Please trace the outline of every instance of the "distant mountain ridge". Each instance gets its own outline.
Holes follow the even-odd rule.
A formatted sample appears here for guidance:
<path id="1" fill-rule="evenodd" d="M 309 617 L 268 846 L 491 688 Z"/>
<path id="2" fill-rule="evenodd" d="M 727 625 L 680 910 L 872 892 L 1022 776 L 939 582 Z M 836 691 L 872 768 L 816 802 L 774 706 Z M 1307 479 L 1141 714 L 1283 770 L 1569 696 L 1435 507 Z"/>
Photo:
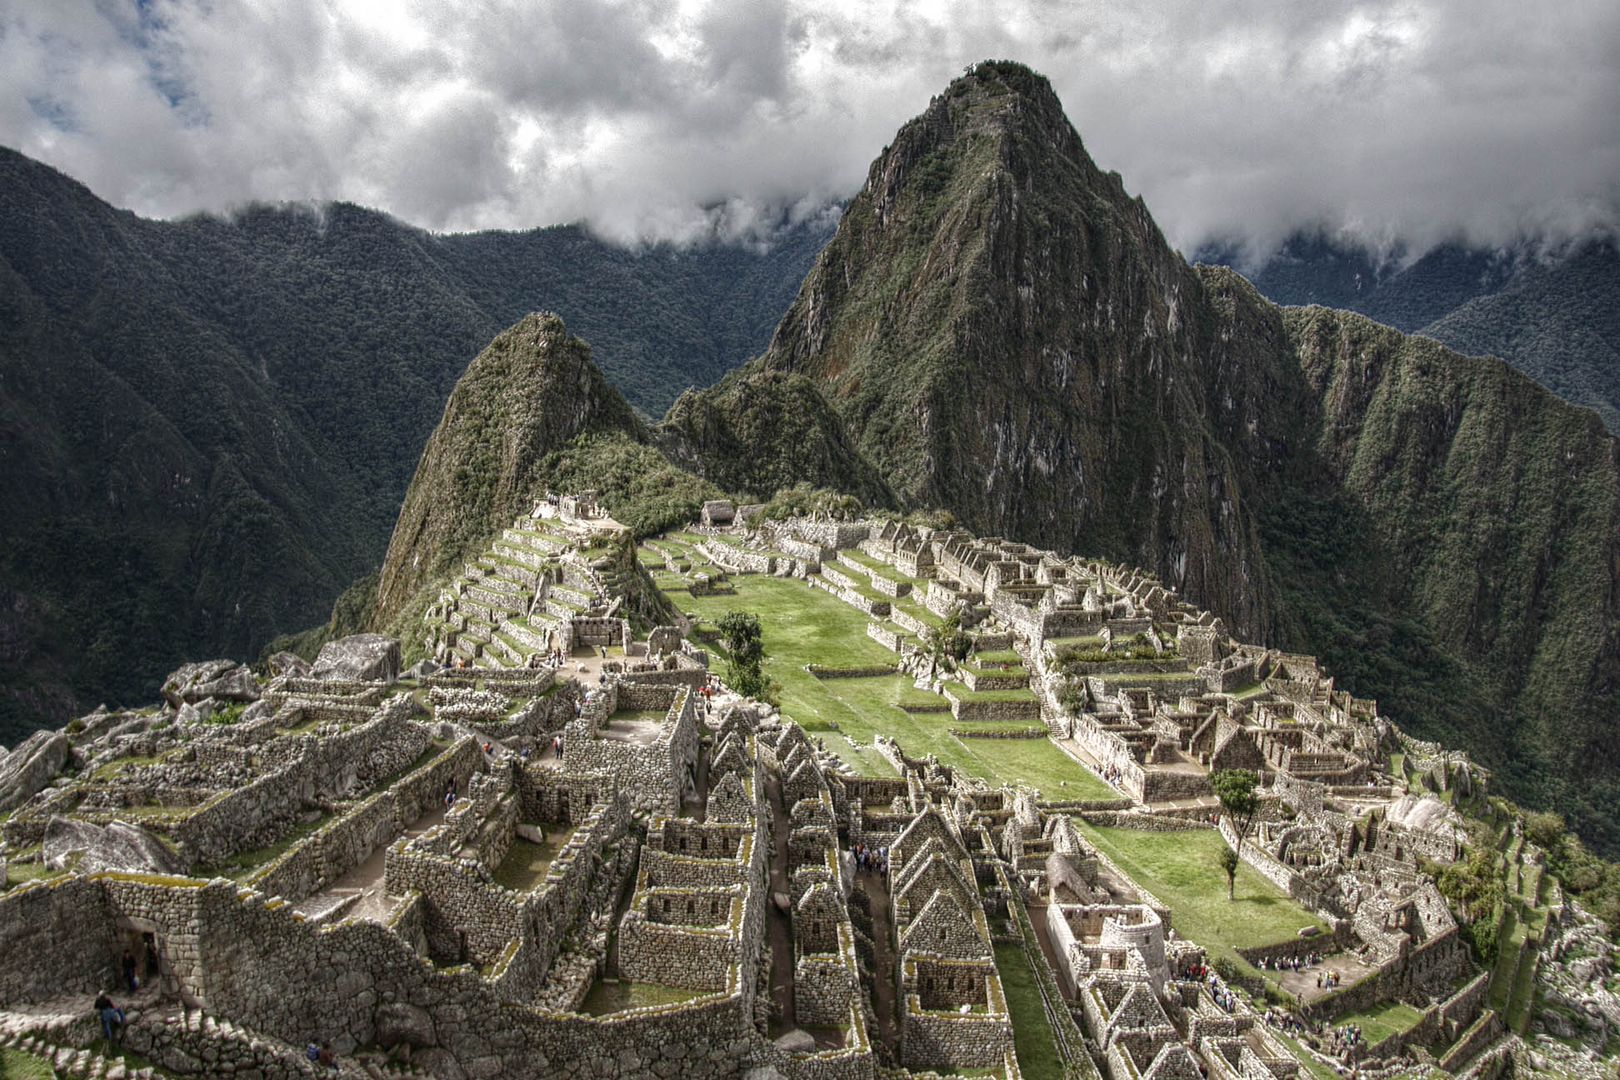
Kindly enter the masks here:
<path id="1" fill-rule="evenodd" d="M 250 208 L 234 216 L 151 222 L 111 207 L 75 181 L 14 151 L 0 149 L 0 489 L 10 511 L 0 529 L 0 741 L 102 702 L 144 700 L 175 663 L 201 655 L 253 656 L 269 637 L 321 621 L 341 589 L 378 564 L 417 456 L 466 360 L 526 311 L 559 310 L 592 337 L 597 361 L 634 405 L 656 416 L 687 386 L 707 385 L 762 347 L 832 225 L 822 220 L 784 226 L 769 249 L 721 245 L 629 251 L 598 241 L 578 227 L 437 237 L 360 207 Z"/>
<path id="2" fill-rule="evenodd" d="M 1620 248 L 1612 236 L 1595 236 L 1545 253 L 1528 244 L 1509 250 L 1474 249 L 1455 244 L 1440 245 L 1411 260 L 1379 257 L 1365 247 L 1306 232 L 1289 237 L 1276 253 L 1257 266 L 1247 266 L 1240 247 L 1213 245 L 1195 252 L 1192 261 L 1237 267 L 1269 300 L 1284 305 L 1318 305 L 1356 311 L 1407 333 L 1421 333 L 1465 354 L 1499 356 L 1572 403 L 1595 409 L 1611 432 L 1620 434 Z"/>

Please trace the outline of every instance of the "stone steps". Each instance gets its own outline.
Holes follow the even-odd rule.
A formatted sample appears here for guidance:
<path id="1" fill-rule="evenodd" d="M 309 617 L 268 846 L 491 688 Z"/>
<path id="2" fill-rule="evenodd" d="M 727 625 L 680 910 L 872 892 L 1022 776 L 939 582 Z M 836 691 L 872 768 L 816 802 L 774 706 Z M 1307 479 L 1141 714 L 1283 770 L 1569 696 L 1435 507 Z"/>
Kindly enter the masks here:
<path id="1" fill-rule="evenodd" d="M 496 542 L 492 549 L 492 555 L 527 567 L 537 571 L 542 570 L 553 557 L 525 546 L 515 545 L 502 540 Z"/>
<path id="2" fill-rule="evenodd" d="M 480 556 L 477 564 L 487 577 L 510 583 L 523 593 L 531 596 L 540 579 L 540 569 L 512 561 L 491 552 Z"/>
<path id="3" fill-rule="evenodd" d="M 558 625 L 556 621 L 537 613 L 535 616 L 525 619 L 512 619 L 503 625 L 502 631 L 518 648 L 531 652 L 545 652 L 549 644 L 548 633 Z"/>
<path id="4" fill-rule="evenodd" d="M 468 597 L 489 610 L 492 615 L 497 612 L 512 615 L 521 615 L 526 613 L 528 608 L 528 597 L 512 593 L 496 591 L 479 584 L 468 586 Z"/>

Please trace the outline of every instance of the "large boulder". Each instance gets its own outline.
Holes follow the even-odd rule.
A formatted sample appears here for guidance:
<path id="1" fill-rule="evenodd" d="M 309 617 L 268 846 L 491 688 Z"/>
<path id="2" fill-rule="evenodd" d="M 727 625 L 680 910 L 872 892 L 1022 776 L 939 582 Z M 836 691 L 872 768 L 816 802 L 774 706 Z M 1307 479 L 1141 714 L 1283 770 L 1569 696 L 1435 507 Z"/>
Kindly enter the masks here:
<path id="1" fill-rule="evenodd" d="M 199 702 L 207 698 L 238 702 L 250 702 L 258 700 L 260 691 L 250 669 L 232 660 L 212 660 L 186 664 L 171 674 L 162 685 L 162 695 L 168 704 L 177 709 L 183 704 Z"/>
<path id="2" fill-rule="evenodd" d="M 328 680 L 393 682 L 398 678 L 401 664 L 400 646 L 397 640 L 378 634 L 360 634 L 339 639 L 325 644 L 318 654 L 312 670 L 313 678 Z"/>
<path id="3" fill-rule="evenodd" d="M 55 870 L 73 868 L 85 873 L 112 871 L 135 873 L 179 874 L 185 871 L 184 863 L 155 836 L 143 828 L 117 820 L 104 827 L 59 816 L 52 817 L 47 825 L 42 844 L 42 858 L 48 869 Z"/>
<path id="4" fill-rule="evenodd" d="M 311 666 L 309 662 L 292 652 L 282 651 L 271 655 L 266 662 L 268 669 L 273 677 L 279 677 L 285 675 L 291 675 L 297 677 L 305 677 L 310 674 Z"/>
<path id="5" fill-rule="evenodd" d="M 44 788 L 60 771 L 68 757 L 70 746 L 69 738 L 62 732 L 39 731 L 32 735 L 14 750 L 0 758 L 0 814 L 13 809 Z"/>
<path id="6" fill-rule="evenodd" d="M 403 1002 L 380 1005 L 376 1011 L 376 1038 L 379 1045 L 387 1049 L 402 1044 L 420 1049 L 436 1045 L 437 1041 L 433 1019 L 423 1008 Z"/>

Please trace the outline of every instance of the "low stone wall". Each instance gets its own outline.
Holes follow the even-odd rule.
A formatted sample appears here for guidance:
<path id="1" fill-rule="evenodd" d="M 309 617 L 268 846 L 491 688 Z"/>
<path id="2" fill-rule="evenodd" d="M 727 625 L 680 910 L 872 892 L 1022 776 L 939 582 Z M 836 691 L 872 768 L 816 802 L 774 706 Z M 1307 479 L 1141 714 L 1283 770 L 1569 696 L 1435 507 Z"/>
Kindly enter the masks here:
<path id="1" fill-rule="evenodd" d="M 373 719 L 352 729 L 322 738 L 306 735 L 275 741 L 276 752 L 287 762 L 244 787 L 220 793 L 174 826 L 170 834 L 188 863 L 205 865 L 219 861 L 234 853 L 274 843 L 286 834 L 305 804 L 358 787 L 363 789 L 397 772 L 421 755 L 432 739 L 428 730 L 410 718 L 415 706 L 407 695 L 398 695 L 377 708 Z"/>
<path id="2" fill-rule="evenodd" d="M 1482 1015 L 1469 1026 L 1437 1062 L 1439 1068 L 1449 1073 L 1454 1073 L 1502 1035 L 1504 1028 L 1500 1018 L 1493 1010 Z"/>
<path id="3" fill-rule="evenodd" d="M 958 721 L 1039 721 L 1041 713 L 1039 702 L 1032 696 L 1027 700 L 1004 701 L 975 699 L 966 697 L 957 698 L 948 685 L 945 692 L 951 703 L 951 713 Z"/>
<path id="4" fill-rule="evenodd" d="M 721 541 L 711 539 L 700 543 L 699 550 L 710 560 L 730 573 L 749 573 L 774 574 L 777 560 L 770 554 L 742 549 Z"/>
<path id="5" fill-rule="evenodd" d="M 931 627 L 923 620 L 914 616 L 905 609 L 891 606 L 888 616 L 889 620 L 908 632 L 921 638 L 930 633 Z"/>
<path id="6" fill-rule="evenodd" d="M 1212 790 L 1207 773 L 1171 772 L 1144 767 L 1142 773 L 1139 798 L 1145 802 L 1159 802 L 1197 798 L 1211 794 Z"/>
<path id="7" fill-rule="evenodd" d="M 866 635 L 891 651 L 898 653 L 902 652 L 904 641 L 901 635 L 878 621 L 868 621 L 866 628 Z"/>
<path id="8" fill-rule="evenodd" d="M 363 862 L 377 847 L 388 843 L 427 811 L 440 804 L 443 791 L 451 779 L 463 788 L 483 760 L 476 739 L 466 737 L 395 785 L 371 797 L 333 821 L 250 877 L 246 883 L 264 893 L 297 902 L 315 893 Z"/>
<path id="9" fill-rule="evenodd" d="M 1202 830 L 1213 828 L 1206 822 L 1201 822 L 1183 817 L 1128 811 L 1105 810 L 1084 812 L 1080 815 L 1087 823 L 1101 827 L 1124 827 L 1146 832 L 1181 832 Z"/>
<path id="10" fill-rule="evenodd" d="M 899 669 L 894 665 L 872 665 L 861 667 L 831 667 L 815 664 L 807 664 L 806 669 L 809 673 L 819 679 L 862 678 L 886 676 L 896 674 Z"/>

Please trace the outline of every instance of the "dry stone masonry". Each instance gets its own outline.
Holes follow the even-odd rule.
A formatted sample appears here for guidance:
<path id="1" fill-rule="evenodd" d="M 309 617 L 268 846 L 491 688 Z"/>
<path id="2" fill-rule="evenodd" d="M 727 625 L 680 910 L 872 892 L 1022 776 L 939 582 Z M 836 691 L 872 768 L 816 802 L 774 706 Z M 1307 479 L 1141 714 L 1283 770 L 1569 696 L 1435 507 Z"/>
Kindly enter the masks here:
<path id="1" fill-rule="evenodd" d="M 1065 1077 L 1283 1079 L 1330 1067 L 1389 1077 L 1420 1066 L 1483 1077 L 1508 1071 L 1515 1052 L 1431 874 L 1462 854 L 1463 835 L 1446 793 L 1481 790 L 1488 778 L 1464 758 L 1413 740 L 1305 658 L 1239 642 L 1146 574 L 1000 540 L 885 521 L 771 520 L 711 500 L 688 532 L 643 543 L 643 557 L 703 595 L 749 573 L 801 578 L 859 610 L 900 671 L 938 694 L 937 723 L 961 735 L 1049 740 L 1116 790 L 1114 798 L 1055 805 L 1028 788 L 994 787 L 881 736 L 871 750 L 892 772 L 863 775 L 780 711 L 734 694 L 712 671 L 692 624 L 651 591 L 628 533 L 588 491 L 548 498 L 494 540 L 427 609 L 421 636 L 431 660 L 402 672 L 400 643 L 370 634 L 329 643 L 312 664 L 283 653 L 263 676 L 227 660 L 186 665 L 164 682 L 158 707 L 90 714 L 0 755 L 0 1039 L 75 1075 L 141 1075 L 102 1047 L 90 1000 L 107 990 L 127 1009 L 124 1045 L 173 1075 L 317 1076 L 303 1048 L 330 1042 L 342 1076 L 788 1078 L 858 1080 L 949 1072 L 1022 1077 L 1015 1028 L 1038 1008 Z M 1210 775 L 1232 767 L 1258 774 L 1263 805 L 1241 857 L 1321 920 L 1313 935 L 1245 954 L 1260 968 L 1336 957 L 1360 974 L 1347 987 L 1299 991 L 1289 1016 L 1318 1024 L 1394 1001 L 1423 1013 L 1413 1030 L 1376 1048 L 1311 1049 L 1213 969 L 1209 952 L 1181 935 L 1175 913 L 1086 840 L 1075 820 L 1238 839 L 1214 808 Z M 946 627 L 968 635 L 964 659 L 940 663 Z M 1419 767 L 1423 783 L 1392 783 L 1391 754 Z M 1570 957 L 1595 939 L 1571 929 L 1558 942 Z M 1036 996 L 1013 1001 L 1009 962 Z M 858 678 L 875 672 L 820 669 L 817 678 Z"/>

